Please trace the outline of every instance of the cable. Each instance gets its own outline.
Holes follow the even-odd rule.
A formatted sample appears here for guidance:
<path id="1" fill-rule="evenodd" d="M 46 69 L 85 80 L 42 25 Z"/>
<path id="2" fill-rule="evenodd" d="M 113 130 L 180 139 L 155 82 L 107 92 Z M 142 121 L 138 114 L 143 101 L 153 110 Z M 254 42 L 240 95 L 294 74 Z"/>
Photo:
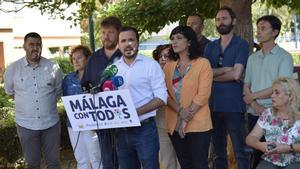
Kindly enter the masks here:
<path id="1" fill-rule="evenodd" d="M 77 138 L 73 151 L 75 153 L 79 140 L 79 138 L 81 133 L 79 130 Z M 68 164 L 68 169 L 70 169 L 70 164 L 72 163 L 71 158 Z"/>

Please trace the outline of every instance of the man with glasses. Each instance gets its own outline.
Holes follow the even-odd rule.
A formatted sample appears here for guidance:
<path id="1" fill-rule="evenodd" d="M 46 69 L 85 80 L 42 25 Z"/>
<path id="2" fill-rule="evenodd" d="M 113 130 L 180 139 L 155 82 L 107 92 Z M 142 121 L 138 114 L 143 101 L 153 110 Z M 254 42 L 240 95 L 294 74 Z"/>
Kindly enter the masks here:
<path id="1" fill-rule="evenodd" d="M 215 18 L 216 28 L 220 35 L 220 38 L 208 44 L 205 50 L 204 54 L 209 60 L 213 69 L 213 74 L 214 78 L 210 102 L 210 106 L 212 114 L 213 128 L 214 163 L 214 169 L 227 169 L 228 165 L 226 148 L 227 142 L 226 138 L 228 132 L 232 140 L 234 153 L 239 169 L 247 169 L 249 165 L 248 155 L 245 151 L 245 143 L 244 120 L 245 105 L 243 101 L 243 83 L 241 78 L 248 58 L 248 45 L 246 41 L 234 35 L 233 28 L 236 23 L 236 16 L 230 7 L 223 7 L 219 9 Z"/>
<path id="2" fill-rule="evenodd" d="M 276 39 L 280 32 L 281 26 L 281 21 L 276 17 L 272 15 L 267 15 L 262 17 L 257 20 L 257 39 L 262 45 L 262 49 L 254 53 L 250 56 L 247 64 L 245 80 L 244 87 L 244 100 L 247 105 L 248 121 L 248 131 L 251 131 L 255 125 L 260 115 L 266 108 L 270 108 L 272 105 L 272 101 L 271 97 L 272 91 L 272 81 L 279 77 L 293 77 L 293 60 L 291 54 L 290 54 L 275 43 L 275 39 Z M 253 167 L 254 169 L 260 160 L 261 152 L 255 150 L 254 155 L 254 162 Z"/>

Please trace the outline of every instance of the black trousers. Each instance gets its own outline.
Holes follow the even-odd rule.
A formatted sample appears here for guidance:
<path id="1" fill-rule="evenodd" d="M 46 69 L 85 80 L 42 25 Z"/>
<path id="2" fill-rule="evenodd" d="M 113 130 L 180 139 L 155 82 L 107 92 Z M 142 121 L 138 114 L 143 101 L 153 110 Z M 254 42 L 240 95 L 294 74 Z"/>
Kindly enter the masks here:
<path id="1" fill-rule="evenodd" d="M 185 137 L 181 138 L 178 133 L 178 132 L 174 131 L 173 135 L 169 135 L 173 145 L 179 162 L 181 166 L 181 169 L 208 169 L 208 153 L 211 137 L 212 131 L 200 132 L 196 132 L 186 133 Z"/>

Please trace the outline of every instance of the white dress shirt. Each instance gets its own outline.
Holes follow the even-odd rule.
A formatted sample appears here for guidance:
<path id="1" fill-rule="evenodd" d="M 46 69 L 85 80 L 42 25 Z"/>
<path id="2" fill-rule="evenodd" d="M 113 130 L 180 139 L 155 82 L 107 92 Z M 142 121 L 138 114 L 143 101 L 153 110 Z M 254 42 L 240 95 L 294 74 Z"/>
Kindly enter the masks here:
<path id="1" fill-rule="evenodd" d="M 136 108 L 138 108 L 150 102 L 152 99 L 157 98 L 161 99 L 165 104 L 167 101 L 167 91 L 164 78 L 164 74 L 159 64 L 154 60 L 145 56 L 138 54 L 135 59 L 135 60 L 131 65 L 127 65 L 124 60 L 123 55 L 115 64 L 118 68 L 117 76 L 122 76 L 124 80 L 124 84 L 118 88 L 121 89 L 129 89 L 133 102 Z M 156 116 L 156 110 L 152 111 L 139 116 L 140 121 Z"/>

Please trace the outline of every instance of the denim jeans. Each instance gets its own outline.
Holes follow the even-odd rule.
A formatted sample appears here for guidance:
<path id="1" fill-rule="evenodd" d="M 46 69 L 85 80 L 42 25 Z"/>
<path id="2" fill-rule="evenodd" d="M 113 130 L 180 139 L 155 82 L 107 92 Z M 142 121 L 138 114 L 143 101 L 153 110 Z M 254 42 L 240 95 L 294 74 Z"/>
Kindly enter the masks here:
<path id="1" fill-rule="evenodd" d="M 116 151 L 115 138 L 115 130 L 113 129 L 100 129 L 102 130 L 97 130 L 97 134 L 99 139 L 101 155 L 102 159 L 101 161 L 102 163 L 103 169 L 118 169 L 118 163 Z"/>
<path id="2" fill-rule="evenodd" d="M 159 154 L 159 143 L 158 134 L 154 118 L 146 123 L 142 123 L 140 127 L 122 128 L 117 130 L 116 137 L 116 141 L 118 158 L 121 169 L 141 169 L 141 165 L 143 169 L 159 169 L 159 162 L 158 158 Z"/>
<path id="3" fill-rule="evenodd" d="M 172 135 L 169 135 L 174 146 L 181 168 L 182 169 L 208 169 L 208 154 L 209 146 L 211 138 L 211 131 L 201 132 L 194 132 L 186 133 L 185 137 L 183 138 L 180 137 L 177 131 L 174 131 Z"/>
<path id="4" fill-rule="evenodd" d="M 229 133 L 233 146 L 235 158 L 238 164 L 239 169 L 249 169 L 249 159 L 248 154 L 245 150 L 246 146 L 245 141 L 245 127 L 244 113 L 236 112 L 212 112 L 213 130 L 213 134 L 212 139 L 213 137 L 214 155 L 214 169 L 228 169 L 227 151 L 226 146 L 227 148 L 227 132 Z"/>

